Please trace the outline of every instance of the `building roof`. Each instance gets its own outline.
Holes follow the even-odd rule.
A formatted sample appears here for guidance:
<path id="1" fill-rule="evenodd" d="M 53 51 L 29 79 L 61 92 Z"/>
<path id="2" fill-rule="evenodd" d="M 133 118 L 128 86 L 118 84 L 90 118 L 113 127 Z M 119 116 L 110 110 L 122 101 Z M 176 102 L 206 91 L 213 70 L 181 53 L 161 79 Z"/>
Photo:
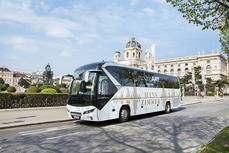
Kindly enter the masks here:
<path id="1" fill-rule="evenodd" d="M 128 43 L 127 41 L 126 48 L 140 48 L 141 50 L 141 46 L 140 43 L 135 40 L 135 37 L 132 37 L 130 41 Z"/>
<path id="2" fill-rule="evenodd" d="M 5 72 L 10 72 L 10 70 L 9 69 L 4 67 L 0 67 L 0 71 Z"/>

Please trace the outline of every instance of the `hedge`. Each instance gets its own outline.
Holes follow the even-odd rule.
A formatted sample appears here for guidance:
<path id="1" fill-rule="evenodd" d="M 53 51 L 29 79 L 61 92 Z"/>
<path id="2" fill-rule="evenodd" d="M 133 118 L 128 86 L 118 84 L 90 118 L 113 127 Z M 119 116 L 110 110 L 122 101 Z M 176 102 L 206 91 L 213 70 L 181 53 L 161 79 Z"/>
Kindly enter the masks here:
<path id="1" fill-rule="evenodd" d="M 7 92 L 16 92 L 16 88 L 12 86 L 10 86 L 7 88 Z"/>
<path id="2" fill-rule="evenodd" d="M 47 93 L 52 94 L 56 94 L 58 92 L 54 89 L 52 88 L 45 88 L 47 89 L 43 89 L 40 93 Z"/>
<path id="3" fill-rule="evenodd" d="M 30 87 L 26 89 L 26 93 L 39 93 L 40 92 L 39 88 L 38 88 L 35 86 L 30 86 Z"/>
<path id="4" fill-rule="evenodd" d="M 68 94 L 37 94 L 15 93 L 0 93 L 0 109 L 20 108 L 39 107 L 43 107 L 60 106 L 65 106 L 67 103 Z"/>

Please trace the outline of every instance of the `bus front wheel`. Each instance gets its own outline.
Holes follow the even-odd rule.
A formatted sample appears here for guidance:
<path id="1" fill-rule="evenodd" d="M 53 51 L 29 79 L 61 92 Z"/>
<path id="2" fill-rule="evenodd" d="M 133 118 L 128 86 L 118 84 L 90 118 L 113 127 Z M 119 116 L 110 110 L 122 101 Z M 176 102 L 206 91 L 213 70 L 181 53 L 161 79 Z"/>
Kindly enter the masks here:
<path id="1" fill-rule="evenodd" d="M 170 102 L 167 102 L 165 106 L 165 113 L 170 113 L 171 111 L 171 107 Z"/>
<path id="2" fill-rule="evenodd" d="M 129 108 L 124 106 L 124 108 L 123 106 L 120 110 L 119 116 L 119 120 L 120 122 L 124 122 L 128 120 L 130 115 L 130 111 Z"/>

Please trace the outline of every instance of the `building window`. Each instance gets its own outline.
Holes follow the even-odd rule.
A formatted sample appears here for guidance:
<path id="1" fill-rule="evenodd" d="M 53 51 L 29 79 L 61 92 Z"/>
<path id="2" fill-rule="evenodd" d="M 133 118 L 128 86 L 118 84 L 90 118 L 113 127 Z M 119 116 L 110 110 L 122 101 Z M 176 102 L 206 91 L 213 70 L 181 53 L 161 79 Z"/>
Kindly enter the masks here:
<path id="1" fill-rule="evenodd" d="M 188 66 L 188 63 L 185 63 L 185 66 Z"/>
<path id="2" fill-rule="evenodd" d="M 210 63 L 210 60 L 207 60 L 207 63 Z"/>
<path id="3" fill-rule="evenodd" d="M 181 69 L 180 68 L 177 70 L 178 72 L 179 77 L 181 74 Z"/>
<path id="4" fill-rule="evenodd" d="M 189 68 L 185 68 L 185 74 L 187 74 L 189 70 L 187 69 Z"/>
<path id="5" fill-rule="evenodd" d="M 135 53 L 133 53 L 133 59 L 135 57 Z"/>
<path id="6" fill-rule="evenodd" d="M 178 64 L 178 67 L 180 67 L 180 64 Z"/>
<path id="7" fill-rule="evenodd" d="M 171 69 L 170 72 L 171 75 L 175 74 L 174 73 L 174 69 Z"/>
<path id="8" fill-rule="evenodd" d="M 141 56 L 140 51 L 139 53 L 139 59 Z"/>
<path id="9" fill-rule="evenodd" d="M 173 64 L 170 66 L 173 67 Z"/>
<path id="10" fill-rule="evenodd" d="M 159 71 L 158 69 L 158 73 L 161 73 L 160 69 Z"/>
<path id="11" fill-rule="evenodd" d="M 208 65 L 206 67 L 206 72 L 209 73 L 211 72 L 211 67 L 212 66 Z"/>
<path id="12" fill-rule="evenodd" d="M 165 75 L 167 72 L 166 68 L 164 71 Z"/>
<path id="13" fill-rule="evenodd" d="M 167 65 L 164 65 L 165 68 L 167 68 Z"/>
<path id="14" fill-rule="evenodd" d="M 129 52 L 127 52 L 126 55 L 127 59 L 129 56 Z"/>
<path id="15" fill-rule="evenodd" d="M 157 67 L 160 68 L 160 66 Z"/>

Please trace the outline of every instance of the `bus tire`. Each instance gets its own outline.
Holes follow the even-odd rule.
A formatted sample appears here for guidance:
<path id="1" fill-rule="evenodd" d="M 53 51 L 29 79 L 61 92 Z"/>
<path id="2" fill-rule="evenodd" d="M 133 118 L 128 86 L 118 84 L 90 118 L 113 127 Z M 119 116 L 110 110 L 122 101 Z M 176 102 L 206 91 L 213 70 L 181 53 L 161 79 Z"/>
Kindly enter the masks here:
<path id="1" fill-rule="evenodd" d="M 122 106 L 119 113 L 119 120 L 120 122 L 124 122 L 128 120 L 130 115 L 130 108 L 129 110 L 128 106 Z"/>
<path id="2" fill-rule="evenodd" d="M 167 102 L 165 106 L 165 113 L 170 113 L 171 111 L 171 106 L 170 102 Z"/>

